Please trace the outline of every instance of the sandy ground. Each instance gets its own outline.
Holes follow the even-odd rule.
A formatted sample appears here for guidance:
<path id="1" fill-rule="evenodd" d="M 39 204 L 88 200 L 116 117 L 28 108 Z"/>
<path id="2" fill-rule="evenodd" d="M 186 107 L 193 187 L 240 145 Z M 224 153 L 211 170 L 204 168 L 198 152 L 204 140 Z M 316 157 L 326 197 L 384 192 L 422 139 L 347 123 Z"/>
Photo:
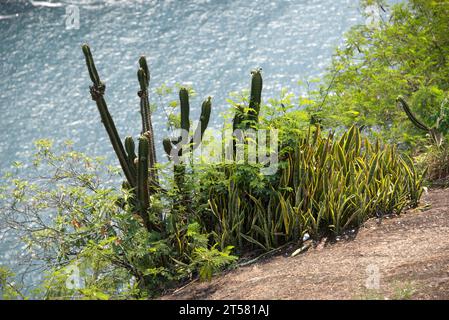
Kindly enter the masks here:
<path id="1" fill-rule="evenodd" d="M 196 282 L 163 296 L 161 299 L 324 299 L 449 299 L 449 189 L 431 191 L 422 198 L 422 205 L 430 204 L 430 208 L 410 210 L 398 217 L 384 219 L 380 222 L 374 219 L 369 221 L 354 235 L 333 243 L 322 241 L 303 253 L 291 258 L 291 252 L 298 248 L 292 248 L 281 254 L 229 272 L 214 278 L 211 282 L 203 283 Z"/>

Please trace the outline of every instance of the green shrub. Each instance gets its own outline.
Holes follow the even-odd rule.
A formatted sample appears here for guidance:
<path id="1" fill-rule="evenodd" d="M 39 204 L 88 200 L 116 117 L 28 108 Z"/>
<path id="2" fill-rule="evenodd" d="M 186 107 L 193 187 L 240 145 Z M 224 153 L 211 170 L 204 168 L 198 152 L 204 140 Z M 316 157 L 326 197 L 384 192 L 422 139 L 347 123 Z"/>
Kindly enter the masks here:
<path id="1" fill-rule="evenodd" d="M 163 204 L 169 201 L 158 194 L 152 195 L 152 207 L 148 213 L 151 220 L 164 213 L 167 217 L 163 224 L 172 223 L 177 228 L 164 228 L 164 232 L 148 231 L 142 223 L 142 218 L 125 200 L 135 195 L 124 189 L 120 190 L 110 183 L 119 179 L 117 168 L 107 166 L 100 158 L 93 159 L 73 150 L 68 143 L 63 150 L 55 151 L 49 140 L 38 140 L 33 168 L 18 168 L 16 173 L 5 175 L 0 188 L 0 214 L 2 231 L 13 232 L 23 242 L 34 263 L 41 263 L 40 272 L 46 274 L 43 286 L 33 293 L 36 297 L 54 299 L 112 299 L 143 298 L 157 295 L 165 289 L 199 274 L 206 279 L 224 266 L 233 262 L 237 258 L 230 254 L 232 248 L 228 247 L 221 251 L 209 243 L 212 235 L 204 233 L 195 221 L 182 219 Z M 9 297 L 16 293 L 6 280 L 12 276 L 0 268 L 0 282 L 4 297 Z M 66 284 L 73 279 L 71 273 L 75 267 L 81 287 Z"/>
<path id="2" fill-rule="evenodd" d="M 415 158 L 417 162 L 419 168 L 426 168 L 427 172 L 426 179 L 430 181 L 430 183 L 434 185 L 445 186 L 449 184 L 448 180 L 449 176 L 449 150 L 445 147 L 441 148 L 433 145 L 427 147 L 426 151 L 420 154 Z"/>
<path id="3" fill-rule="evenodd" d="M 354 124 L 374 128 L 378 134 L 395 143 L 401 142 L 411 149 L 426 142 L 420 131 L 407 121 L 406 114 L 395 104 L 396 96 L 403 95 L 409 102 L 416 115 L 430 128 L 442 114 L 446 113 L 447 105 L 446 99 L 449 88 L 448 56 L 449 52 L 449 34 L 446 27 L 449 22 L 449 2 L 445 0 L 434 1 L 422 0 L 414 0 L 402 1 L 391 6 L 382 0 L 363 0 L 362 9 L 367 6 L 377 6 L 380 13 L 384 9 L 388 17 L 379 20 L 377 29 L 363 24 L 355 26 L 346 34 L 344 44 L 336 49 L 330 66 L 318 93 L 315 97 L 318 102 L 308 109 L 319 114 L 325 126 L 350 126 Z M 439 126 L 440 131 L 447 134 L 448 126 L 446 116 L 441 119 Z"/>

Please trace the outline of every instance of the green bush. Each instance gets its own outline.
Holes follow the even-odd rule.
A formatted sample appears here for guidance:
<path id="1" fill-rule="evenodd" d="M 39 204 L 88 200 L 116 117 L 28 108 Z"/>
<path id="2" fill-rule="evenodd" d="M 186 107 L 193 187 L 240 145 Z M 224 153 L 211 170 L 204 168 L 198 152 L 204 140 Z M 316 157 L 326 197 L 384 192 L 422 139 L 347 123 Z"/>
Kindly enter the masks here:
<path id="1" fill-rule="evenodd" d="M 449 34 L 446 29 L 449 22 L 449 2 L 445 0 L 432 1 L 424 0 L 408 0 L 390 6 L 381 0 L 363 0 L 362 9 L 367 6 L 377 6 L 381 13 L 383 8 L 387 13 L 385 19 L 380 19 L 377 28 L 363 24 L 355 26 L 347 33 L 344 44 L 336 50 L 324 81 L 314 96 L 317 103 L 309 107 L 310 111 L 319 114 L 325 126 L 333 127 L 343 125 L 348 127 L 353 124 L 373 128 L 388 141 L 394 143 L 401 143 L 411 149 L 416 146 L 422 146 L 426 141 L 422 133 L 408 121 L 404 112 L 396 106 L 395 100 L 398 95 L 403 95 L 410 102 L 412 111 L 430 128 L 441 115 L 446 113 L 449 84 Z M 447 134 L 447 115 L 440 120 L 440 130 Z"/>
<path id="2" fill-rule="evenodd" d="M 105 165 L 101 158 L 93 159 L 73 150 L 69 142 L 61 151 L 54 151 L 49 140 L 38 140 L 33 171 L 18 165 L 17 172 L 6 175 L 2 181 L 0 196 L 2 231 L 12 231 L 25 243 L 27 253 L 32 256 L 33 262 L 43 262 L 40 272 L 47 274 L 43 286 L 32 294 L 37 297 L 55 299 L 110 299 L 141 298 L 158 295 L 162 290 L 200 274 L 201 278 L 208 279 L 215 272 L 237 259 L 231 253 L 231 246 L 221 251 L 209 244 L 211 235 L 202 233 L 198 224 L 191 220 L 180 219 L 175 213 L 171 214 L 165 207 L 161 194 L 153 195 L 150 217 L 163 213 L 171 217 L 164 220 L 164 224 L 172 223 L 178 227 L 171 229 L 167 227 L 164 232 L 147 231 L 139 214 L 135 212 L 126 199 L 135 195 L 124 189 L 120 190 L 110 183 L 119 179 L 117 168 Z M 12 276 L 0 270 L 0 281 L 4 296 L 10 296 L 15 293 L 5 280 Z M 82 287 L 66 286 L 75 267 L 80 278 Z"/>

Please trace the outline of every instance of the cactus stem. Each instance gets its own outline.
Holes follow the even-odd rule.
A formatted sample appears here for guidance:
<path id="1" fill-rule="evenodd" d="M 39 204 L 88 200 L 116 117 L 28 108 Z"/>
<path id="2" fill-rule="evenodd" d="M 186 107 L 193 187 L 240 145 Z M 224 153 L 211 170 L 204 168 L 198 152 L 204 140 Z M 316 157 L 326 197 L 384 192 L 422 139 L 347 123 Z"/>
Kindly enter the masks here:
<path id="1" fill-rule="evenodd" d="M 90 77 L 93 83 L 91 90 L 92 97 L 96 102 L 101 118 L 101 120 L 107 132 L 115 152 L 117 156 L 123 171 L 130 185 L 134 187 L 136 183 L 134 178 L 128 165 L 126 154 L 123 146 L 112 118 L 107 107 L 104 97 L 105 86 L 101 81 L 95 66 L 89 46 L 85 43 L 82 47 Z"/>
<path id="2" fill-rule="evenodd" d="M 261 73 L 261 69 L 256 69 L 251 72 L 252 77 L 251 82 L 250 100 L 249 104 L 248 119 L 252 121 L 257 122 L 260 110 L 262 89 L 263 85 L 263 81 Z"/>
<path id="3" fill-rule="evenodd" d="M 127 154 L 127 162 L 133 176 L 137 176 L 137 169 L 135 164 L 135 160 L 137 157 L 135 153 L 135 146 L 133 138 L 129 136 L 125 138 L 125 147 Z"/>
<path id="4" fill-rule="evenodd" d="M 203 101 L 201 108 L 201 113 L 199 122 L 195 131 L 193 139 L 191 141 L 191 145 L 192 151 L 196 149 L 199 145 L 203 139 L 204 133 L 209 123 L 211 112 L 211 97 L 208 97 L 207 100 Z"/>
<path id="5" fill-rule="evenodd" d="M 151 111 L 150 107 L 149 98 L 148 87 L 150 79 L 150 75 L 148 65 L 145 56 L 141 56 L 139 60 L 139 65 L 140 67 L 137 74 L 140 86 L 140 90 L 138 94 L 140 98 L 140 104 L 142 120 L 142 134 L 146 136 L 148 140 L 149 144 L 148 164 L 151 171 L 150 178 L 153 184 L 158 185 L 158 177 L 156 168 L 156 164 L 157 160 L 156 155 L 154 139 L 154 134 L 151 117 Z"/>
<path id="6" fill-rule="evenodd" d="M 401 95 L 397 99 L 397 103 L 398 101 L 401 105 L 406 114 L 412 123 L 418 128 L 424 131 L 429 132 L 430 132 L 430 128 L 429 128 L 415 117 L 408 104 Z"/>
<path id="7" fill-rule="evenodd" d="M 190 128 L 190 124 L 189 113 L 190 112 L 189 97 L 188 90 L 185 88 L 181 88 L 179 94 L 180 99 L 181 117 L 181 129 L 185 131 L 185 132 L 189 132 Z"/>
<path id="8" fill-rule="evenodd" d="M 138 157 L 137 178 L 137 194 L 139 202 L 140 211 L 140 215 L 142 218 L 147 229 L 150 230 L 150 225 L 148 213 L 149 205 L 148 179 L 148 162 L 147 158 L 148 154 L 148 139 L 144 136 L 139 137 Z"/>

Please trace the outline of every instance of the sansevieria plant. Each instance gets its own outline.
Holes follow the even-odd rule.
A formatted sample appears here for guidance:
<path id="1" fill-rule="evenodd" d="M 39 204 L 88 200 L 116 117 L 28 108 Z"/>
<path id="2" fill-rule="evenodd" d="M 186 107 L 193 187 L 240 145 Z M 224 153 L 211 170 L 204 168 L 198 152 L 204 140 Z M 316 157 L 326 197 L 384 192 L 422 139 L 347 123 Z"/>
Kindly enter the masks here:
<path id="1" fill-rule="evenodd" d="M 241 247 L 245 243 L 269 250 L 290 241 L 300 241 L 306 232 L 315 237 L 328 233 L 337 235 L 350 228 L 357 227 L 369 217 L 381 217 L 391 214 L 398 214 L 408 207 L 416 207 L 421 196 L 424 173 L 418 171 L 410 158 L 399 153 L 395 146 L 383 145 L 378 141 L 372 143 L 362 136 L 358 127 L 354 126 L 337 139 L 332 133 L 325 135 L 320 132 L 320 126 L 314 126 L 309 135 L 295 144 L 288 153 L 275 183 L 268 194 L 260 194 L 239 186 L 230 175 L 228 191 L 219 190 L 210 192 L 209 203 L 216 220 L 214 231 L 218 236 L 223 247 L 230 244 Z"/>

